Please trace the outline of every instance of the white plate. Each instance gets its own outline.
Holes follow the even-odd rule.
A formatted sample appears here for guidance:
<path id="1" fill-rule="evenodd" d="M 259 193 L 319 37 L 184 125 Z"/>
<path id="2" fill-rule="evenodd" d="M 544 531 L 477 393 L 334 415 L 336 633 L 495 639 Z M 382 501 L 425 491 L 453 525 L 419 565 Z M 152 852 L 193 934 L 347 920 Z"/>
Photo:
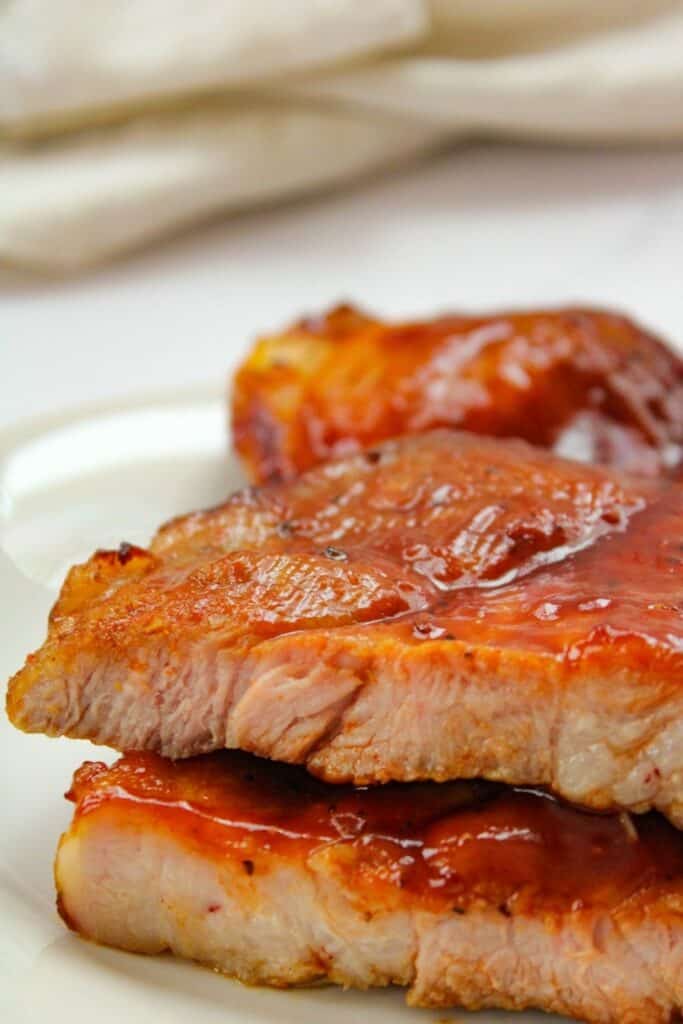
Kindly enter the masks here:
<path id="1" fill-rule="evenodd" d="M 344 992 L 332 988 L 283 992 L 249 989 L 189 964 L 167 958 L 138 957 L 86 944 L 64 930 L 55 912 L 51 868 L 56 843 L 69 818 L 70 806 L 62 797 L 75 768 L 85 759 L 113 759 L 113 753 L 85 742 L 21 735 L 0 715 L 0 782 L 4 828 L 0 829 L 0 1020 L 5 1024 L 51 1020 L 51 1024 L 114 1024 L 144 1022 L 179 1024 L 275 1024 L 295 1021 L 304 1024 L 387 1024 L 398 1021 L 410 1024 L 470 1020 L 479 1024 L 508 1021 L 527 1024 L 560 1019 L 536 1014 L 520 1014 L 418 1011 L 405 1008 L 400 991 Z M 160 521 L 184 511 L 217 502 L 242 481 L 236 463 L 227 454 L 223 396 L 202 393 L 85 412 L 0 436 L 0 676 L 9 676 L 44 636 L 46 616 L 66 568 L 98 547 L 116 546 L 122 539 L 144 544 Z"/>

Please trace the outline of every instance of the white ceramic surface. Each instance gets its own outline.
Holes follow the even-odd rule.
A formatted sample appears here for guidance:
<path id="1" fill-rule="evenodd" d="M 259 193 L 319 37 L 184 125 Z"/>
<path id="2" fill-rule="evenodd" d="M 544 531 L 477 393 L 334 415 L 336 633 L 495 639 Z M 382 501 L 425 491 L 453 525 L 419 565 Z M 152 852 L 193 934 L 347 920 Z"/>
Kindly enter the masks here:
<path id="1" fill-rule="evenodd" d="M 74 769 L 85 759 L 113 759 L 113 752 L 82 742 L 21 735 L 0 718 L 0 775 L 3 787 L 3 827 L 0 831 L 0 1020 L 6 1024 L 68 1021 L 72 1024 L 116 1024 L 141 1021 L 204 1024 L 275 1024 L 295 1021 L 299 1024 L 375 1024 L 462 1021 L 469 1014 L 407 1010 L 399 992 L 354 993 L 328 989 L 275 992 L 249 989 L 194 966 L 163 958 L 141 958 L 85 944 L 65 931 L 55 912 L 51 868 L 56 842 L 69 817 L 70 806 L 62 797 Z M 0 439 L 1 548 L 0 555 L 0 675 L 5 676 L 19 666 L 26 652 L 41 641 L 49 606 L 67 565 L 88 556 L 94 548 L 127 540 L 144 543 L 156 524 L 179 511 L 215 502 L 240 482 L 239 471 L 227 453 L 222 399 L 200 394 L 193 398 L 134 404 L 13 432 Z M 471 1018 L 481 1024 L 508 1019 L 506 1015 L 486 1013 Z M 531 1014 L 513 1017 L 521 1023 L 547 1019 Z"/>

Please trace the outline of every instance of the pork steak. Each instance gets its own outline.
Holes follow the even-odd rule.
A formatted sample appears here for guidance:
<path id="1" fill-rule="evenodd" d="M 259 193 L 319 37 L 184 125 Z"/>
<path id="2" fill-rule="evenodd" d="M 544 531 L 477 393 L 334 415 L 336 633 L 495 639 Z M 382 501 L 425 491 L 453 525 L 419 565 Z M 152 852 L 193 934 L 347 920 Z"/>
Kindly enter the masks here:
<path id="1" fill-rule="evenodd" d="M 360 792 L 318 783 L 300 769 L 261 762 L 247 755 L 225 752 L 173 764 L 150 754 L 128 755 L 112 768 L 91 763 L 78 770 L 70 796 L 77 803 L 73 823 L 61 842 L 55 866 L 61 914 L 70 927 L 90 940 L 142 953 L 171 951 L 252 983 L 286 986 L 325 981 L 362 988 L 392 984 L 409 986 L 408 1001 L 417 1006 L 521 1009 L 532 1006 L 601 1024 L 665 1024 L 683 1004 L 683 837 L 661 817 L 599 816 L 563 806 L 545 794 L 486 784 L 462 783 L 394 785 Z"/>
<path id="2" fill-rule="evenodd" d="M 9 716 L 20 729 L 88 738 L 123 750 L 148 749 L 176 758 L 236 746 L 276 760 L 302 763 L 329 781 L 373 782 L 484 777 L 514 784 L 548 785 L 568 799 L 598 808 L 661 809 L 683 826 L 683 486 L 668 480 L 640 480 L 562 460 L 523 443 L 438 431 L 400 439 L 309 471 L 292 483 L 243 491 L 216 509 L 185 516 L 160 529 L 149 550 L 128 547 L 99 553 L 70 572 L 51 616 L 47 641 L 10 683 Z"/>
<path id="3" fill-rule="evenodd" d="M 234 441 L 252 481 L 291 477 L 320 461 L 348 453 L 390 437 L 444 426 L 503 437 L 517 437 L 584 461 L 608 464 L 636 473 L 679 472 L 683 447 L 683 360 L 655 336 L 619 314 L 583 309 L 506 313 L 484 316 L 444 316 L 431 320 L 402 324 L 388 324 L 342 306 L 322 316 L 306 318 L 285 331 L 260 339 L 239 369 L 231 392 Z"/>

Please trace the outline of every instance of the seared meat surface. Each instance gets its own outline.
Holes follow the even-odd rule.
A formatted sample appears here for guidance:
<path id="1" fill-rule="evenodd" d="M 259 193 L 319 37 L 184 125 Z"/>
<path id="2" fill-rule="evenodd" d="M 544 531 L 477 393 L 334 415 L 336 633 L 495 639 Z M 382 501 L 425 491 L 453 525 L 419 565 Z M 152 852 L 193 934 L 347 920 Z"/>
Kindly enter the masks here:
<path id="1" fill-rule="evenodd" d="M 291 477 L 318 462 L 354 451 L 390 437 L 448 425 L 481 434 L 520 438 L 584 461 L 603 463 L 648 476 L 679 469 L 683 447 L 683 360 L 662 342 L 626 318 L 611 313 L 577 309 L 470 317 L 446 316 L 429 321 L 391 325 L 369 318 L 347 306 L 320 317 L 310 318 L 257 343 L 235 377 L 232 409 L 235 444 L 253 481 Z"/>
<path id="2" fill-rule="evenodd" d="M 681 604 L 683 487 L 670 481 L 636 479 L 562 460 L 528 445 L 439 431 L 398 440 L 310 471 L 292 483 L 244 491 L 216 509 L 183 517 L 162 528 L 148 551 L 129 547 L 99 553 L 70 572 L 51 617 L 48 638 L 9 685 L 8 712 L 20 729 L 87 738 L 122 749 L 145 749 L 179 757 L 235 746 L 281 761 L 302 763 L 331 782 L 485 777 L 517 784 L 548 785 L 567 799 L 601 808 L 660 809 L 683 826 L 683 625 Z"/>
<path id="3" fill-rule="evenodd" d="M 61 914 L 72 929 L 101 943 L 148 954 L 167 950 L 202 962 L 248 982 L 284 986 L 325 980 L 358 987 L 393 984 L 409 986 L 408 1002 L 427 1007 L 536 1007 L 603 1024 L 664 1024 L 683 1003 L 683 837 L 661 817 L 598 816 L 561 805 L 546 794 L 478 783 L 425 783 L 360 791 L 320 784 L 300 769 L 266 763 L 242 754 L 222 753 L 174 764 L 149 754 L 127 755 L 113 767 L 88 763 L 77 772 L 70 796 L 77 803 L 73 823 L 61 842 L 55 867 Z"/>

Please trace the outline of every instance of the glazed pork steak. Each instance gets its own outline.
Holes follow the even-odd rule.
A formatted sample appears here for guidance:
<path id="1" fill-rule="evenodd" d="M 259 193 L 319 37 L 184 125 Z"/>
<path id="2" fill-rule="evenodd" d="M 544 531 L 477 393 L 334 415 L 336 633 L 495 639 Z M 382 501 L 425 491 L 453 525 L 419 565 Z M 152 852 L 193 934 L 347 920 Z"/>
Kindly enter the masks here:
<path id="1" fill-rule="evenodd" d="M 668 480 L 636 479 L 557 458 L 527 444 L 440 431 L 389 441 L 377 448 L 311 470 L 293 482 L 240 492 L 219 508 L 182 517 L 162 528 L 147 551 L 129 547 L 99 553 L 69 573 L 51 617 L 47 640 L 10 683 L 7 711 L 21 729 L 89 739 L 121 750 L 146 749 L 177 758 L 235 746 L 279 761 L 302 763 L 327 781 L 356 783 L 481 777 L 513 783 L 549 786 L 569 800 L 597 808 L 660 809 L 683 827 L 683 486 Z"/>
<path id="2" fill-rule="evenodd" d="M 683 448 L 683 359 L 656 337 L 622 315 L 594 310 L 568 309 L 475 316 L 448 316 L 405 324 L 384 323 L 345 306 L 320 317 L 310 317 L 257 343 L 236 374 L 232 394 L 233 435 L 251 480 L 288 479 L 316 463 L 366 447 L 393 436 L 446 426 L 494 436 L 518 437 L 576 459 L 611 465 L 636 474 L 679 473 Z"/>
<path id="3" fill-rule="evenodd" d="M 360 792 L 321 784 L 299 769 L 225 752 L 174 764 L 149 754 L 129 755 L 112 768 L 89 763 L 77 772 L 70 795 L 77 805 L 73 822 L 60 844 L 55 871 L 61 914 L 70 927 L 91 940 L 140 953 L 174 952 L 250 983 L 286 986 L 326 981 L 363 988 L 392 984 L 409 986 L 408 1001 L 415 1006 L 522 1009 L 533 1006 L 601 1024 L 665 1024 L 683 1004 L 683 836 L 656 813 L 637 819 L 591 814 L 561 805 L 545 794 L 480 783 L 390 785 Z"/>

